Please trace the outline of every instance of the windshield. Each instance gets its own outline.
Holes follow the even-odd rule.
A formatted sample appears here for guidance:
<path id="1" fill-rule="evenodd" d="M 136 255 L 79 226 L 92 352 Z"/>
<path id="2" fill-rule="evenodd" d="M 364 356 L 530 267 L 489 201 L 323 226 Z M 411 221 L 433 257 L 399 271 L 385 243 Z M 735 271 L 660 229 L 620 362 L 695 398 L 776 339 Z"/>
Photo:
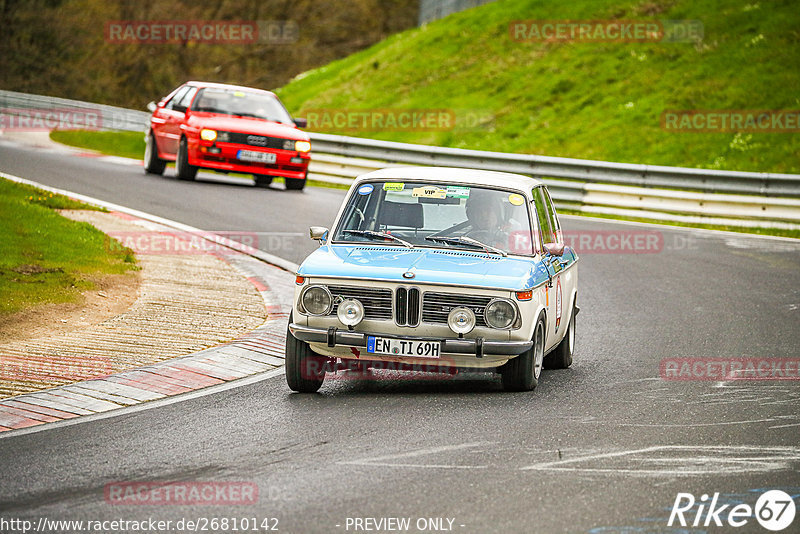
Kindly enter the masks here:
<path id="1" fill-rule="evenodd" d="M 192 110 L 198 112 L 207 112 L 256 118 L 289 124 L 293 124 L 291 117 L 276 97 L 265 93 L 211 88 L 205 88 L 200 90 L 193 103 Z"/>
<path id="2" fill-rule="evenodd" d="M 437 247 L 484 251 L 492 253 L 533 254 L 528 210 L 524 196 L 513 191 L 432 182 L 374 182 L 362 184 L 349 199 L 340 222 L 333 236 L 333 242 L 374 242 L 399 247 L 418 246 Z"/>

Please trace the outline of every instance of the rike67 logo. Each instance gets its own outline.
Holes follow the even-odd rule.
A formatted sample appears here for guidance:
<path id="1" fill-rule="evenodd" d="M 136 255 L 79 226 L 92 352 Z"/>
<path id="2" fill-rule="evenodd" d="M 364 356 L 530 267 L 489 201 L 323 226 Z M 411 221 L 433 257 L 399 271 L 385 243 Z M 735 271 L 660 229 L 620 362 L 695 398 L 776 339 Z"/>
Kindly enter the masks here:
<path id="1" fill-rule="evenodd" d="M 730 504 L 719 504 L 720 493 L 715 493 L 710 498 L 708 494 L 703 494 L 698 502 L 691 493 L 678 493 L 671 511 L 668 524 L 671 528 L 676 523 L 683 527 L 707 527 L 714 526 L 741 527 L 746 525 L 755 517 L 756 521 L 764 528 L 771 531 L 782 531 L 792 524 L 796 514 L 796 506 L 792 496 L 781 490 L 769 490 L 759 496 L 754 507 L 746 503 Z"/>

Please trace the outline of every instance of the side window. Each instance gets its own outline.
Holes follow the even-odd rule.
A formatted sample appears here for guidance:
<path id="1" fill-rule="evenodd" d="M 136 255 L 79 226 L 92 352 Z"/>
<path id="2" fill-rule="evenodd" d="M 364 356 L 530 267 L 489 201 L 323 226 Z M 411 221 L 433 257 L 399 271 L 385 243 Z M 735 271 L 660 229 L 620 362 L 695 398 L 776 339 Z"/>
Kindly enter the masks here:
<path id="1" fill-rule="evenodd" d="M 179 111 L 183 111 L 178 107 L 178 104 L 182 98 L 190 88 L 189 86 L 184 86 L 177 91 L 173 97 L 169 100 L 165 106 L 166 109 L 174 109 Z"/>
<path id="2" fill-rule="evenodd" d="M 551 228 L 554 234 L 554 240 L 559 243 L 563 243 L 563 235 L 558 217 L 551 198 L 548 191 L 543 187 L 539 189 L 543 192 L 546 199 L 546 204 L 550 217 Z"/>
<path id="3" fill-rule="evenodd" d="M 193 98 L 197 91 L 197 87 L 191 87 L 184 95 L 175 109 L 179 109 L 181 111 L 186 111 L 191 103 Z"/>
<path id="4" fill-rule="evenodd" d="M 536 187 L 532 193 L 534 206 L 539 226 L 538 235 L 536 239 L 540 246 L 547 243 L 555 242 L 552 224 L 552 219 L 548 211 L 547 202 L 543 187 Z"/>

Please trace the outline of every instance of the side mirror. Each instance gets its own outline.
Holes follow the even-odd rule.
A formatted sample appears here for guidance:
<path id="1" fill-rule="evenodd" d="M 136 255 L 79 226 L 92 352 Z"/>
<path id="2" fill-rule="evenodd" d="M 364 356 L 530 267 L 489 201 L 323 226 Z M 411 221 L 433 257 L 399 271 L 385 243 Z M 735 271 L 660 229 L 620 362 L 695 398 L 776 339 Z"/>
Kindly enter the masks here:
<path id="1" fill-rule="evenodd" d="M 559 257 L 563 255 L 566 246 L 562 243 L 547 243 L 543 245 L 545 250 L 550 255 Z"/>
<path id="2" fill-rule="evenodd" d="M 299 128 L 306 128 L 307 126 L 307 119 L 305 118 L 293 118 L 293 121 L 295 125 Z"/>
<path id="3" fill-rule="evenodd" d="M 328 237 L 329 229 L 325 227 L 315 226 L 309 227 L 309 234 L 311 239 L 320 241 L 321 243 L 325 243 Z"/>
<path id="4" fill-rule="evenodd" d="M 157 108 L 157 106 L 155 102 L 152 101 L 148 103 L 146 107 L 150 112 L 154 112 Z"/>

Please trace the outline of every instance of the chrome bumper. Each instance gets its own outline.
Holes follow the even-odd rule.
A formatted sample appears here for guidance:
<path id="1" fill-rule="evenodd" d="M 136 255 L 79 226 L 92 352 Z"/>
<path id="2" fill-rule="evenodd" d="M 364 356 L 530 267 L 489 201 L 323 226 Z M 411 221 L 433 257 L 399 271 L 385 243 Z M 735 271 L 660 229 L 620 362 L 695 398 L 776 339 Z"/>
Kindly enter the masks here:
<path id="1" fill-rule="evenodd" d="M 399 336 L 356 332 L 334 327 L 327 329 L 309 327 L 291 323 L 289 329 L 294 337 L 302 341 L 310 343 L 325 343 L 329 347 L 340 345 L 356 347 L 365 347 L 367 343 L 367 337 L 371 335 L 384 338 L 389 338 L 420 341 L 441 341 L 441 353 L 471 354 L 481 359 L 484 354 L 497 355 L 518 355 L 533 347 L 533 341 L 493 341 L 482 338 L 470 339 L 445 339 L 410 336 Z"/>

